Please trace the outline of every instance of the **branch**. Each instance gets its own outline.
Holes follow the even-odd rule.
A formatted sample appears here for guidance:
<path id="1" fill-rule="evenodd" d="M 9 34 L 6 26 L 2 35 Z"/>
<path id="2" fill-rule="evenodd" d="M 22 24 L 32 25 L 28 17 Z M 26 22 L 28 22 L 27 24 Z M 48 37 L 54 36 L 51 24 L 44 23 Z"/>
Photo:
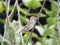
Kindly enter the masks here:
<path id="1" fill-rule="evenodd" d="M 37 17 L 38 18 L 38 22 L 39 24 L 39 20 L 40 14 L 41 14 L 44 7 L 44 5 L 46 1 L 47 0 L 44 0 L 43 5 L 42 5 Z"/>
<path id="2" fill-rule="evenodd" d="M 58 7 L 57 12 L 57 16 L 56 14 L 57 20 L 57 24 L 58 30 L 59 40 L 58 38 L 59 42 L 59 45 L 60 45 L 60 26 L 59 15 L 59 3 L 60 1 L 58 0 L 57 0 L 58 2 L 58 3 L 57 7 L 58 5 L 57 9 Z"/>
<path id="3" fill-rule="evenodd" d="M 18 0 L 17 1 L 17 5 L 18 17 L 19 29 L 20 27 L 20 22 L 21 24 L 20 19 L 20 9 L 18 8 L 20 8 L 18 4 Z M 24 45 L 24 42 L 23 37 L 21 32 L 21 38 L 22 36 L 21 41 L 22 39 L 22 45 Z"/>
<path id="4" fill-rule="evenodd" d="M 16 0 L 12 10 L 9 16 L 9 19 L 12 18 L 13 15 L 12 15 L 14 11 L 16 6 L 17 6 L 17 0 Z M 22 4 L 21 2 L 20 7 Z"/>
<path id="5" fill-rule="evenodd" d="M 20 13 L 19 9 L 20 11 L 19 7 L 20 8 L 18 4 L 18 0 L 17 1 L 17 9 L 18 15 L 17 13 L 18 17 L 18 21 L 19 25 L 20 28 L 20 22 L 21 24 L 20 19 Z"/>
<path id="6" fill-rule="evenodd" d="M 9 35 L 10 44 L 13 45 L 12 36 L 11 30 L 10 29 L 9 18 L 8 19 L 9 14 L 9 10 L 10 0 L 6 0 L 6 19 L 7 25 L 6 23 Z"/>
<path id="7" fill-rule="evenodd" d="M 17 4 L 17 0 L 16 0 L 12 10 L 9 16 L 10 19 L 14 11 Z"/>

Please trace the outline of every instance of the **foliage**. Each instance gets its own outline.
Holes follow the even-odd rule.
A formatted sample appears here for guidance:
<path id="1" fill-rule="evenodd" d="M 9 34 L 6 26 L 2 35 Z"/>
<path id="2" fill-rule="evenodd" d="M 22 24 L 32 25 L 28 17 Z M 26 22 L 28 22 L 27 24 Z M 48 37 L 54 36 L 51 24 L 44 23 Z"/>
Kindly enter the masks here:
<path id="1" fill-rule="evenodd" d="M 25 6 L 29 8 L 36 9 L 41 6 L 41 5 L 39 1 L 40 0 L 22 0 Z"/>
<path id="2" fill-rule="evenodd" d="M 47 24 L 45 25 L 40 24 L 40 21 L 38 25 L 35 25 L 35 29 L 40 33 L 38 34 L 42 36 L 41 37 L 37 35 L 37 34 L 33 32 L 31 36 L 31 38 L 36 38 L 38 40 L 35 44 L 30 38 L 30 42 L 29 40 L 28 45 L 58 45 L 59 44 L 58 40 L 58 36 L 57 23 L 56 19 L 57 7 L 57 2 L 56 2 L 52 0 L 50 1 L 51 3 L 51 10 L 49 10 L 44 7 L 43 8 L 44 12 L 45 11 L 46 14 L 41 13 L 39 16 L 39 19 L 41 17 L 42 18 L 47 16 L 45 15 L 47 14 L 48 16 L 48 18 L 46 20 Z M 19 11 L 24 14 L 19 14 L 18 17 L 19 17 L 18 20 L 17 21 L 15 20 L 10 21 L 11 30 L 10 28 L 11 31 L 13 43 L 14 42 L 19 44 L 15 44 L 17 45 L 20 44 L 18 45 L 26 44 L 27 41 L 29 37 L 29 35 L 27 34 L 32 33 L 27 31 L 23 32 L 24 33 L 23 37 L 21 34 L 21 36 L 18 34 L 16 33 L 18 32 L 25 26 L 22 24 L 26 24 L 29 20 L 30 19 L 26 17 L 31 16 L 36 16 L 37 18 L 38 14 L 39 13 L 31 13 L 29 12 L 31 8 L 32 9 L 34 10 L 42 6 L 40 0 L 22 0 L 22 2 L 28 9 L 23 8 L 19 7 L 21 9 Z M 6 34 L 5 35 L 7 36 L 3 37 L 1 36 L 0 38 L 4 41 L 2 41 L 3 43 L 3 45 L 9 45 L 10 43 L 9 39 L 9 35 L 6 25 L 8 24 L 6 23 L 5 23 L 5 19 L 1 19 L 0 17 L 0 22 L 5 24 L 6 24 L 5 27 L 4 26 L 6 33 L 5 31 Z M 0 13 L 4 12 L 2 11 L 5 10 L 5 6 L 4 8 L 3 5 L 1 3 L 0 1 Z M 8 10 L 12 11 L 13 6 L 11 5 L 10 4 L 10 9 Z M 5 2 L 2 3 L 5 5 Z M 18 10 L 16 8 L 18 7 L 16 7 L 15 10 Z M 20 23 L 18 22 L 20 19 Z M 12 13 L 12 15 L 13 15 L 13 14 Z M 20 15 L 21 16 L 19 16 L 19 15 Z M 24 16 L 23 17 L 23 15 L 24 15 Z M 11 15 L 11 17 L 12 17 L 12 16 Z M 20 25 L 20 26 L 19 27 L 19 25 Z M 2 37 L 3 38 L 1 38 L 1 37 Z"/>

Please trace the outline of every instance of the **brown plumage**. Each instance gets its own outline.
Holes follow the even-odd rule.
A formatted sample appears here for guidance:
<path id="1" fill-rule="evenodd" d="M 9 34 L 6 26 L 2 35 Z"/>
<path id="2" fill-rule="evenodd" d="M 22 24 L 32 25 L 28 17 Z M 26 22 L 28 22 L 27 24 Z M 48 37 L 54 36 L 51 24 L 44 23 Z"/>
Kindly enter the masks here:
<path id="1" fill-rule="evenodd" d="M 36 23 L 37 19 L 37 17 L 32 16 L 25 26 L 23 28 L 18 34 L 19 34 L 24 31 L 28 31 L 33 28 Z"/>

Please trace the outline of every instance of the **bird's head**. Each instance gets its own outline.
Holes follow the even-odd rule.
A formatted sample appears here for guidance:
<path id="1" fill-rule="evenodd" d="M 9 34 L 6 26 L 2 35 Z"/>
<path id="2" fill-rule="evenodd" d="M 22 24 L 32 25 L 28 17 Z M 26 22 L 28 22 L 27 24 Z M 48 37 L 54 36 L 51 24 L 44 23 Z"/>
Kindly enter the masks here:
<path id="1" fill-rule="evenodd" d="M 33 16 L 29 19 L 32 20 L 37 21 L 38 18 L 34 16 Z"/>

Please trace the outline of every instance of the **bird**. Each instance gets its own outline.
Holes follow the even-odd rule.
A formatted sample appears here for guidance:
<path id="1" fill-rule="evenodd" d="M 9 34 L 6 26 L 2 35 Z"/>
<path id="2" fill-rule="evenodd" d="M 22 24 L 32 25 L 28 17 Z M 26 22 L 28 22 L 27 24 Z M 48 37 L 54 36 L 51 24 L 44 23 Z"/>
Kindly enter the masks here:
<path id="1" fill-rule="evenodd" d="M 17 33 L 19 34 L 24 31 L 28 31 L 32 29 L 36 23 L 38 18 L 34 16 L 31 16 L 29 21 L 27 23 L 22 29 L 20 32 Z"/>

